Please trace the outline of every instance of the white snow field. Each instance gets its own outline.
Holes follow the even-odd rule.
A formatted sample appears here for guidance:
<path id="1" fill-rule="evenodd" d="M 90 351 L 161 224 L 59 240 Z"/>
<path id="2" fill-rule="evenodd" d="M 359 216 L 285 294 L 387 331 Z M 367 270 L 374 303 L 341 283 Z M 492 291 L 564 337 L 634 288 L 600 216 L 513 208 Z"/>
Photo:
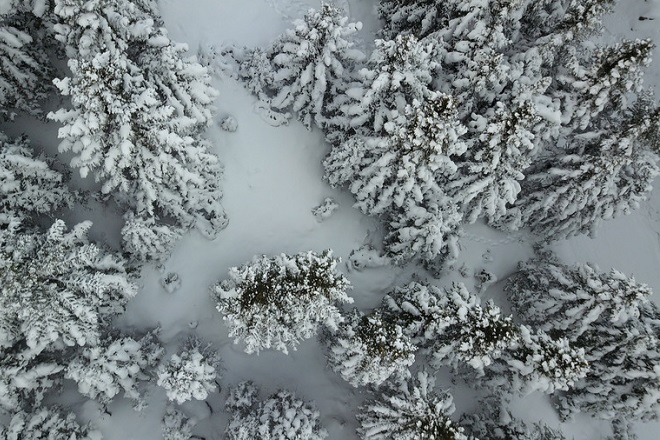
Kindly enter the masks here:
<path id="1" fill-rule="evenodd" d="M 329 151 L 319 130 L 308 131 L 293 118 L 287 126 L 268 123 L 255 105 L 257 100 L 227 73 L 218 72 L 214 86 L 219 90 L 217 122 L 207 133 L 225 166 L 223 203 L 229 217 L 229 226 L 212 242 L 195 232 L 187 234 L 161 269 L 149 265 L 143 270 L 142 291 L 129 305 L 120 325 L 141 328 L 161 325 L 163 341 L 171 352 L 193 331 L 216 347 L 222 360 L 222 390 L 211 394 L 207 405 L 200 401 L 182 405 L 186 411 L 199 420 L 194 433 L 209 440 L 222 438 L 229 415 L 223 409 L 228 387 L 248 378 L 261 386 L 264 395 L 283 387 L 316 404 L 330 439 L 345 440 L 357 439 L 355 411 L 368 393 L 354 388 L 327 367 L 322 345 L 313 337 L 288 355 L 274 351 L 264 351 L 257 355 L 244 354 L 242 346 L 233 344 L 209 293 L 209 286 L 226 277 L 229 268 L 246 262 L 256 255 L 330 249 L 346 263 L 341 268 L 354 287 L 349 293 L 362 311 L 375 307 L 389 288 L 409 281 L 415 267 L 397 268 L 375 258 L 358 258 L 351 264 L 350 254 L 371 243 L 378 244 L 380 232 L 377 220 L 363 215 L 353 207 L 350 193 L 333 189 L 324 181 L 321 160 Z M 296 18 L 321 2 L 309 0 L 160 0 L 160 7 L 171 38 L 189 44 L 192 52 L 209 45 L 266 46 Z M 655 191 L 651 201 L 633 214 L 604 223 L 595 239 L 582 237 L 556 243 L 557 253 L 568 262 L 594 262 L 604 270 L 614 267 L 650 285 L 660 297 L 660 191 Z M 517 262 L 532 255 L 531 240 L 525 234 L 507 235 L 479 224 L 467 228 L 457 268 L 465 266 L 463 281 L 471 288 L 475 274 L 485 268 L 501 281 L 516 268 Z M 80 408 L 83 418 L 94 422 L 109 440 L 153 440 L 162 438 L 160 424 L 166 401 L 165 392 L 154 385 L 147 395 L 149 407 L 141 413 L 133 411 L 129 402 L 119 398 L 109 406 L 110 414 L 99 413 L 91 403 Z M 620 0 L 616 13 L 606 24 L 607 37 L 651 37 L 660 42 L 660 0 Z M 569 439 L 599 439 L 610 434 L 609 424 L 582 416 L 562 425 L 545 395 L 537 393 L 515 402 L 516 415 L 530 421 L 542 420 L 552 426 L 560 426 Z M 361 35 L 365 50 L 370 48 L 377 25 L 374 0 L 339 1 L 353 19 L 365 23 Z M 461 385 L 452 385 L 448 376 L 437 380 L 454 395 L 458 414 L 473 410 L 472 392 Z M 331 196 L 340 207 L 321 223 L 311 211 Z M 639 424 L 637 431 L 640 440 L 659 439 L 660 423 Z M 182 285 L 171 293 L 164 290 L 160 279 L 170 272 L 178 274 Z M 486 290 L 483 295 L 495 298 L 504 307 L 499 281 Z M 647 75 L 647 84 L 660 84 L 660 59 Z M 221 129 L 221 121 L 230 114 L 239 123 L 235 132 Z M 457 271 L 437 282 L 444 285 L 463 277 Z M 354 256 L 375 257 L 362 251 Z"/>

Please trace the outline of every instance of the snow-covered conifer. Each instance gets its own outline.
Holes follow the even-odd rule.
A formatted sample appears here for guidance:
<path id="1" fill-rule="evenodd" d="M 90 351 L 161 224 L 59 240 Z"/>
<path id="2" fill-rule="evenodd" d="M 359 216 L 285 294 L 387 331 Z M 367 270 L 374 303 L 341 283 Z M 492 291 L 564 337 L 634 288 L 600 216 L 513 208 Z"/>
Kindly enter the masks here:
<path id="1" fill-rule="evenodd" d="M 166 410 L 162 420 L 162 428 L 163 440 L 189 440 L 193 437 L 192 430 L 195 425 L 195 420 L 187 418 L 182 412 L 176 409 L 174 405 L 170 404 L 166 407 Z"/>
<path id="2" fill-rule="evenodd" d="M 0 346 L 11 346 L 17 343 L 25 343 L 32 354 L 36 355 L 52 344 L 77 345 L 96 345 L 100 340 L 102 328 L 113 314 L 122 312 L 125 304 L 137 291 L 124 267 L 124 261 L 115 255 L 107 253 L 87 240 L 87 232 L 91 226 L 90 222 L 80 223 L 67 233 L 64 221 L 57 220 L 45 234 L 14 228 L 0 229 L 0 261 L 4 269 L 0 272 L 3 294 L 0 298 L 0 329 L 4 329 Z"/>
<path id="3" fill-rule="evenodd" d="M 253 262 L 230 269 L 229 278 L 216 284 L 213 289 L 218 300 L 217 306 L 230 330 L 230 336 L 245 343 L 245 351 L 251 353 L 272 348 L 288 353 L 288 349 L 295 349 L 300 342 L 313 336 L 322 324 L 334 331 L 342 320 L 338 304 L 353 302 L 346 292 L 350 283 L 337 269 L 338 259 L 333 258 L 330 249 L 319 254 L 311 251 L 291 255 L 267 256 L 255 257 Z"/>
<path id="4" fill-rule="evenodd" d="M 42 407 L 37 409 L 32 413 L 18 412 L 13 415 L 7 426 L 0 425 L 0 438 L 8 440 L 51 440 L 60 439 L 83 440 L 101 440 L 102 436 L 99 432 L 91 429 L 87 426 L 80 426 L 75 419 L 75 414 L 71 413 L 65 413 L 57 407 Z"/>
<path id="5" fill-rule="evenodd" d="M 536 391 L 552 394 L 560 390 L 568 390 L 586 375 L 589 367 L 583 349 L 571 346 L 566 338 L 553 338 L 543 331 L 532 331 L 522 324 L 518 329 L 514 344 L 507 350 L 486 369 L 485 376 L 479 379 L 482 385 L 493 390 L 507 389 L 508 393 L 524 396 Z"/>
<path id="6" fill-rule="evenodd" d="M 422 38 L 430 34 L 447 25 L 447 17 L 446 8 L 451 2 L 435 0 L 380 0 L 378 8 L 379 17 L 384 21 L 383 35 L 388 38 L 393 38 L 399 34 L 411 34 L 416 36 Z"/>
<path id="7" fill-rule="evenodd" d="M 543 423 L 528 424 L 521 420 L 512 416 L 509 410 L 504 406 L 505 402 L 495 397 L 488 397 L 479 401 L 477 413 L 463 415 L 460 420 L 460 424 L 464 427 L 469 434 L 481 440 L 567 440 L 560 430 L 554 429 Z"/>
<path id="8" fill-rule="evenodd" d="M 602 419 L 612 419 L 621 416 L 631 419 L 656 419 L 660 408 L 659 370 L 654 367 L 660 360 L 660 339 L 658 335 L 658 310 L 648 299 L 651 289 L 615 270 L 608 273 L 600 273 L 589 265 L 566 266 L 550 259 L 534 260 L 521 264 L 520 270 L 511 278 L 506 288 L 509 299 L 524 320 L 544 331 L 567 339 L 571 344 L 582 348 L 589 365 L 586 376 L 578 381 L 567 391 L 559 395 L 559 404 L 563 417 L 582 410 Z"/>
<path id="9" fill-rule="evenodd" d="M 233 413 L 224 435 L 230 440 L 270 439 L 293 440 L 301 439 L 320 440 L 326 439 L 329 433 L 320 425 L 319 413 L 314 406 L 298 398 L 292 393 L 286 390 L 280 390 L 263 401 L 257 401 L 258 389 L 250 382 L 243 382 L 231 390 L 227 402 L 227 409 Z"/>
<path id="10" fill-rule="evenodd" d="M 455 177 L 450 179 L 448 184 L 449 190 L 456 204 L 460 206 L 465 215 L 465 222 L 473 223 L 481 216 L 485 216 L 491 221 L 499 219 L 516 200 L 520 191 L 520 180 L 524 179 L 524 171 L 530 166 L 532 159 L 531 151 L 534 147 L 534 136 L 532 129 L 538 117 L 532 104 L 528 102 L 519 103 L 513 108 L 508 108 L 498 101 L 493 117 L 488 119 L 481 116 L 473 115 L 473 126 L 486 125 L 483 129 L 470 131 L 477 137 L 459 165 L 459 171 Z"/>
<path id="11" fill-rule="evenodd" d="M 466 364 L 481 372 L 514 343 L 517 336 L 517 328 L 513 323 L 510 316 L 504 316 L 498 307 L 491 302 L 481 305 L 479 297 L 470 293 L 463 284 L 455 284 L 446 290 L 414 282 L 403 287 L 397 288 L 383 299 L 384 312 L 389 319 L 399 324 L 415 344 L 431 355 L 434 366 L 449 365 L 456 367 Z"/>
<path id="12" fill-rule="evenodd" d="M 101 403 L 106 404 L 123 391 L 123 396 L 138 402 L 142 399 L 138 388 L 140 381 L 149 379 L 150 370 L 155 368 L 162 355 L 163 349 L 157 341 L 156 334 L 152 332 L 139 339 L 135 339 L 129 336 L 120 336 L 112 333 L 104 338 L 97 346 L 83 347 L 73 359 L 68 363 L 65 374 L 66 378 L 74 380 L 78 385 L 80 393 Z"/>
<path id="13" fill-rule="evenodd" d="M 327 172 L 326 178 L 335 185 L 347 185 L 357 199 L 356 206 L 369 215 L 382 214 L 405 205 L 408 199 L 419 205 L 423 204 L 425 195 L 440 193 L 437 182 L 440 177 L 453 174 L 457 168 L 451 158 L 461 155 L 467 146 L 460 138 L 466 129 L 456 120 L 456 103 L 450 96 L 433 94 L 422 101 L 416 101 L 405 107 L 403 112 L 384 126 L 385 137 L 366 137 L 363 142 L 350 141 L 335 148 L 324 162 Z M 352 176 L 346 168 L 356 172 Z"/>
<path id="14" fill-rule="evenodd" d="M 434 392 L 435 380 L 433 376 L 423 370 L 412 376 L 402 377 L 386 383 L 383 387 L 379 388 L 377 398 L 360 407 L 356 417 L 361 425 L 358 429 L 358 433 L 363 440 L 401 440 L 426 439 L 469 440 L 463 428 L 455 425 L 449 417 L 455 410 L 452 396 L 445 392 Z"/>
<path id="15" fill-rule="evenodd" d="M 181 229 L 174 226 L 161 224 L 157 224 L 153 218 L 149 217 L 145 218 L 136 216 L 129 212 L 125 216 L 126 222 L 121 231 L 123 250 L 129 254 L 133 258 L 139 262 L 150 261 L 161 261 L 168 258 L 173 247 L 181 236 Z"/>
<path id="16" fill-rule="evenodd" d="M 20 346 L 0 349 L 0 408 L 5 411 L 13 411 L 38 407 L 41 403 L 47 390 L 60 382 L 61 377 L 60 372 L 64 370 L 64 366 L 60 364 L 60 360 L 55 356 L 43 354 L 36 356 L 32 356 L 28 353 L 24 353 Z"/>
<path id="17" fill-rule="evenodd" d="M 405 333 L 402 327 L 389 319 L 377 310 L 367 316 L 355 309 L 346 319 L 337 332 L 329 341 L 328 360 L 332 369 L 341 375 L 341 377 L 355 387 L 367 385 L 379 385 L 393 375 L 403 374 L 414 363 L 416 347 Z"/>
<path id="18" fill-rule="evenodd" d="M 521 195 L 500 223 L 511 229 L 528 227 L 535 233 L 549 239 L 560 239 L 583 233 L 593 235 L 601 222 L 633 211 L 645 200 L 652 187 L 653 180 L 658 174 L 657 155 L 639 141 L 642 134 L 638 127 L 622 122 L 624 133 L 607 133 L 585 142 L 581 142 L 557 156 L 550 156 L 537 162 L 523 182 Z"/>
<path id="19" fill-rule="evenodd" d="M 434 266 L 436 262 L 441 266 L 445 266 L 453 262 L 458 256 L 460 248 L 459 241 L 462 234 L 461 226 L 463 217 L 450 197 L 442 194 L 438 194 L 432 197 L 428 196 L 424 203 L 418 204 L 408 200 L 404 206 L 392 213 L 389 219 L 388 232 L 384 239 L 385 249 L 395 264 L 402 264 L 418 257 L 427 265 Z M 430 266 L 426 268 L 432 270 Z"/>
<path id="20" fill-rule="evenodd" d="M 35 38 L 31 33 L 34 29 L 35 23 L 30 14 L 16 9 L 10 13 L 0 17 L 0 114 L 4 117 L 13 118 L 13 111 L 20 110 L 35 114 L 40 113 L 38 103 L 46 98 L 52 77 L 52 70 L 46 53 L 43 44 L 35 44 Z"/>
<path id="21" fill-rule="evenodd" d="M 312 9 L 301 19 L 294 21 L 294 29 L 289 29 L 281 36 L 264 52 L 258 50 L 250 52 L 246 60 L 242 63 L 240 75 L 253 84 L 252 88 L 264 99 L 268 100 L 272 108 L 281 111 L 291 110 L 297 113 L 298 117 L 308 129 L 314 121 L 318 125 L 323 124 L 326 117 L 325 113 L 330 99 L 341 91 L 342 84 L 349 71 L 364 59 L 364 54 L 355 48 L 351 36 L 362 27 L 361 23 L 349 23 L 342 10 L 334 5 L 323 3 L 319 11 Z M 254 71 L 254 66 L 260 66 L 258 72 Z"/>
<path id="22" fill-rule="evenodd" d="M 199 136 L 201 132 L 213 122 L 213 104 L 219 92 L 210 85 L 211 79 L 207 68 L 198 63 L 194 57 L 187 56 L 188 45 L 171 41 L 164 28 L 157 28 L 148 38 L 145 49 L 140 53 L 137 63 L 144 75 L 147 82 L 154 85 L 160 96 L 164 97 L 163 105 L 171 106 L 175 109 L 170 124 L 175 127 L 178 134 L 183 135 Z"/>
<path id="23" fill-rule="evenodd" d="M 46 214 L 72 203 L 72 194 L 65 188 L 63 175 L 50 167 L 47 162 L 39 158 L 35 158 L 25 137 L 11 139 L 0 133 L 0 210 L 5 213 L 12 212 L 19 215 L 24 214 Z"/>
<path id="24" fill-rule="evenodd" d="M 141 216 L 173 219 L 179 227 L 188 228 L 196 226 L 210 236 L 226 225 L 227 220 L 219 201 L 222 195 L 219 185 L 222 169 L 216 156 L 209 152 L 209 143 L 200 137 L 200 129 L 209 123 L 209 109 L 213 97 L 204 67 L 181 58 L 182 48 L 171 43 L 162 30 L 154 27 L 154 19 L 136 3 L 126 0 L 115 2 L 108 0 L 81 3 L 68 0 L 57 0 L 55 11 L 60 21 L 56 27 L 59 36 L 68 49 L 71 76 L 55 82 L 62 94 L 71 97 L 72 109 L 62 109 L 48 116 L 64 125 L 59 129 L 60 151 L 73 151 L 72 166 L 79 169 L 83 178 L 92 172 L 102 184 L 101 191 L 106 194 L 113 193 L 119 202 Z"/>
<path id="25" fill-rule="evenodd" d="M 349 99 L 344 102 L 339 110 L 347 121 L 343 124 L 345 128 L 355 130 L 358 134 L 387 136 L 385 123 L 406 114 L 406 107 L 414 102 L 423 103 L 433 95 L 431 87 L 433 76 L 438 67 L 437 63 L 434 59 L 435 49 L 433 41 L 419 40 L 413 36 L 398 36 L 393 40 L 375 40 L 376 47 L 366 66 L 357 72 L 355 80 L 350 84 L 345 93 Z M 451 109 L 453 102 L 449 97 L 439 100 L 440 108 Z M 344 100 L 343 95 L 336 98 Z M 338 107 L 336 103 L 332 107 Z"/>
<path id="26" fill-rule="evenodd" d="M 158 370 L 157 384 L 165 389 L 168 398 L 180 404 L 192 399 L 205 400 L 210 392 L 216 391 L 216 380 L 219 376 L 218 370 L 219 359 L 216 353 L 207 348 L 201 347 L 201 342 L 194 338 L 190 338 L 178 353 L 172 355 L 168 361 L 161 364 Z"/>

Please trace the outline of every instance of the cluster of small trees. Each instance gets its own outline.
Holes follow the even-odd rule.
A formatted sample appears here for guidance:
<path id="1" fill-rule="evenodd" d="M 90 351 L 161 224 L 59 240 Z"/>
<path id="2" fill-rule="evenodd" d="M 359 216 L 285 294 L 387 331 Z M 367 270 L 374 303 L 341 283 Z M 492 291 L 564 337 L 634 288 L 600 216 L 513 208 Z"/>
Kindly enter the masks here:
<path id="1" fill-rule="evenodd" d="M 596 0 L 586 2 L 485 0 L 415 1 L 381 0 L 379 10 L 385 26 L 370 57 L 356 51 L 354 35 L 362 25 L 348 22 L 339 8 L 326 4 L 308 14 L 267 49 L 253 50 L 239 60 L 240 74 L 254 91 L 276 111 L 296 113 L 307 127 L 312 121 L 324 131 L 333 148 L 324 163 L 330 185 L 346 187 L 357 197 L 355 206 L 368 215 L 381 215 L 388 230 L 383 246 L 397 264 L 419 258 L 432 269 L 450 263 L 458 253 L 461 225 L 484 218 L 492 225 L 512 231 L 524 227 L 549 240 L 594 232 L 600 221 L 633 211 L 646 196 L 657 173 L 658 110 L 641 88 L 643 69 L 649 64 L 652 45 L 648 40 L 627 41 L 607 47 L 582 43 L 601 28 L 601 17 L 610 10 L 611 2 Z"/>

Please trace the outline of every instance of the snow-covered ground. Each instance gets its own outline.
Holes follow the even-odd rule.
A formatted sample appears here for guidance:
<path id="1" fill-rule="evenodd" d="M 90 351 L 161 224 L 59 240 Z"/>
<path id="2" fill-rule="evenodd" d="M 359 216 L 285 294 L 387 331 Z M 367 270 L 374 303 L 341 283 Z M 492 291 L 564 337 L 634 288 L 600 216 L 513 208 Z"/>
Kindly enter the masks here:
<path id="1" fill-rule="evenodd" d="M 408 281 L 414 268 L 398 269 L 373 258 L 362 268 L 350 263 L 353 252 L 380 239 L 378 221 L 364 216 L 352 207 L 352 195 L 332 188 L 323 180 L 321 161 L 329 150 L 319 131 L 307 131 L 296 121 L 274 128 L 255 108 L 256 99 L 227 74 L 219 74 L 214 84 L 220 92 L 217 122 L 208 134 L 225 166 L 224 205 L 230 220 L 228 227 L 212 242 L 195 233 L 187 234 L 161 269 L 149 265 L 144 271 L 142 292 L 130 304 L 121 324 L 139 327 L 162 326 L 162 337 L 172 351 L 193 330 L 218 349 L 224 369 L 222 383 L 231 385 L 248 378 L 261 385 L 265 394 L 282 387 L 293 391 L 301 398 L 315 401 L 330 439 L 356 439 L 354 412 L 365 396 L 361 389 L 356 390 L 327 368 L 323 349 L 314 338 L 301 344 L 298 350 L 288 355 L 277 352 L 262 352 L 259 356 L 244 354 L 241 346 L 233 344 L 209 294 L 209 286 L 225 277 L 229 268 L 247 261 L 255 254 L 274 254 L 331 248 L 346 264 L 342 269 L 353 285 L 351 293 L 357 307 L 365 310 L 376 306 L 389 288 Z M 290 25 L 291 20 L 304 14 L 309 7 L 318 7 L 320 2 L 308 0 L 160 0 L 161 9 L 172 38 L 189 44 L 192 52 L 209 45 L 265 46 Z M 596 263 L 604 270 L 614 267 L 652 286 L 660 298 L 660 191 L 655 192 L 650 202 L 632 215 L 603 224 L 596 239 L 578 238 L 556 244 L 557 252 L 568 261 Z M 467 229 L 458 268 L 463 265 L 465 278 L 457 271 L 439 282 L 446 283 L 460 278 L 469 285 L 483 268 L 502 280 L 515 269 L 517 262 L 531 255 L 531 244 L 524 234 L 506 235 L 478 224 Z M 149 394 L 150 407 L 142 413 L 136 413 L 121 399 L 110 406 L 112 416 L 83 410 L 83 416 L 95 421 L 108 439 L 160 439 L 160 420 L 165 402 L 165 392 L 154 387 Z M 651 37 L 660 42 L 660 0 L 621 0 L 615 15 L 607 23 L 607 37 Z M 228 416 L 223 410 L 226 388 L 209 397 L 212 414 L 203 402 L 184 405 L 185 409 L 202 420 L 195 431 L 209 439 L 221 438 Z M 361 33 L 366 49 L 371 45 L 376 27 L 375 0 L 339 1 L 353 19 L 365 22 Z M 560 424 L 545 395 L 531 395 L 514 404 L 519 416 L 534 421 L 541 419 L 552 425 Z M 561 428 L 577 439 L 599 439 L 610 432 L 607 424 L 579 417 Z M 330 196 L 340 205 L 330 217 L 320 222 L 311 211 Z M 458 412 L 470 411 L 470 395 L 462 388 L 453 390 Z M 182 285 L 171 294 L 162 287 L 161 280 L 169 271 L 179 275 Z M 639 425 L 640 440 L 656 440 L 660 423 Z M 229 114 L 239 122 L 235 133 L 221 130 L 220 121 Z M 647 83 L 660 85 L 660 58 L 649 71 Z M 495 283 L 484 295 L 500 298 L 499 283 Z M 446 377 L 440 383 L 452 387 Z"/>

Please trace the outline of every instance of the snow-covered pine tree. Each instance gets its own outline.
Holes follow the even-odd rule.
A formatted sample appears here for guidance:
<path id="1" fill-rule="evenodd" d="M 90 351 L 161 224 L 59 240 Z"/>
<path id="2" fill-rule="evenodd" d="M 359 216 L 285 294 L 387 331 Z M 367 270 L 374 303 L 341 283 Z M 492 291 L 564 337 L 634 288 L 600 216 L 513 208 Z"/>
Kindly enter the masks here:
<path id="1" fill-rule="evenodd" d="M 461 215 L 457 212 L 452 199 L 448 197 L 438 185 L 438 181 L 456 171 L 455 158 L 463 153 L 468 146 L 460 139 L 466 130 L 456 119 L 456 103 L 450 96 L 430 93 L 423 101 L 415 100 L 404 108 L 404 112 L 395 117 L 396 111 L 391 112 L 392 119 L 383 125 L 385 136 L 354 136 L 334 148 L 324 162 L 326 177 L 332 186 L 347 186 L 356 198 L 355 206 L 370 215 L 384 215 L 389 227 L 389 232 L 385 240 L 386 249 L 396 263 L 404 263 L 416 257 L 428 262 L 438 259 L 449 261 L 456 257 L 460 232 Z"/>
<path id="2" fill-rule="evenodd" d="M 42 158 L 36 158 L 25 137 L 11 139 L 0 132 L 0 211 L 4 213 L 12 212 L 17 215 L 46 214 L 66 206 L 70 206 L 73 200 L 72 194 L 65 188 L 63 175 L 54 169 Z"/>
<path id="3" fill-rule="evenodd" d="M 403 264 L 410 261 L 416 257 L 420 258 L 428 270 L 434 273 L 438 268 L 442 269 L 456 260 L 460 250 L 459 240 L 462 235 L 462 216 L 453 200 L 449 196 L 439 193 L 432 196 L 427 196 L 422 204 L 417 204 L 410 200 L 406 201 L 403 207 L 394 211 L 389 217 L 388 232 L 384 239 L 384 245 L 387 253 L 395 264 Z"/>
<path id="4" fill-rule="evenodd" d="M 564 418 L 575 412 L 583 411 L 605 420 L 622 416 L 632 420 L 657 418 L 660 410 L 660 381 L 657 366 L 660 359 L 660 329 L 657 323 L 660 316 L 657 309 L 648 299 L 651 289 L 613 269 L 610 273 L 600 273 L 589 265 L 566 266 L 550 258 L 532 260 L 520 265 L 520 269 L 510 280 L 506 287 L 507 295 L 523 320 L 557 337 L 565 337 L 572 345 L 583 349 L 589 365 L 586 376 L 578 381 L 567 391 L 559 395 L 560 410 Z"/>
<path id="5" fill-rule="evenodd" d="M 587 374 L 589 366 L 582 348 L 572 346 L 566 338 L 554 338 L 542 331 L 532 331 L 527 327 L 522 325 L 518 328 L 517 337 L 513 345 L 491 364 L 486 368 L 484 376 L 477 379 L 479 384 L 501 394 L 501 389 L 506 389 L 509 394 L 524 396 L 536 391 L 552 394 L 560 390 L 568 390 Z"/>
<path id="6" fill-rule="evenodd" d="M 564 64 L 557 75 L 556 85 L 551 92 L 552 96 L 562 102 L 562 134 L 565 147 L 548 149 L 530 169 L 527 178 L 523 181 L 521 195 L 501 224 L 512 229 L 528 226 L 535 233 L 550 239 L 560 239 L 583 233 L 594 234 L 599 222 L 633 211 L 649 193 L 653 179 L 658 173 L 657 156 L 648 140 L 657 137 L 657 124 L 648 122 L 657 119 L 657 109 L 646 105 L 643 95 L 638 106 L 633 98 L 641 91 L 642 70 L 649 62 L 653 45 L 647 40 L 637 40 L 594 51 L 589 58 L 570 47 L 562 58 Z"/>
<path id="7" fill-rule="evenodd" d="M 339 111 L 334 120 L 347 130 L 351 129 L 358 134 L 369 136 L 377 135 L 388 136 L 385 124 L 406 114 L 406 108 L 414 102 L 423 103 L 432 97 L 431 81 L 439 66 L 435 60 L 435 40 L 419 40 L 412 36 L 398 36 L 393 40 L 376 40 L 376 46 L 368 61 L 367 65 L 356 73 L 354 81 L 350 84 L 345 93 L 347 99 L 343 96 L 336 97 L 342 101 L 341 107 L 336 103 L 329 104 Z M 454 103 L 449 97 L 439 100 L 440 107 L 451 111 Z"/>
<path id="8" fill-rule="evenodd" d="M 363 440 L 394 440 L 427 439 L 468 440 L 463 428 L 456 425 L 449 417 L 455 410 L 452 396 L 445 392 L 434 392 L 435 380 L 433 376 L 423 370 L 413 376 L 409 372 L 407 377 L 402 377 L 388 382 L 378 390 L 377 398 L 368 402 L 360 407 L 356 417 L 360 423 L 358 434 Z"/>
<path id="9" fill-rule="evenodd" d="M 20 5 L 11 5 L 5 14 L 0 15 L 0 115 L 4 118 L 13 119 L 15 110 L 25 111 L 35 115 L 40 113 L 39 103 L 44 100 L 51 86 L 53 72 L 43 44 L 35 44 L 35 31 L 38 27 L 38 21 L 33 14 Z"/>
<path id="10" fill-rule="evenodd" d="M 455 284 L 444 290 L 437 287 L 414 282 L 402 287 L 396 288 L 383 299 L 383 312 L 389 321 L 395 322 L 403 328 L 403 333 L 411 338 L 412 342 L 430 355 L 434 366 L 450 365 L 455 368 L 467 364 L 480 373 L 514 343 L 517 338 L 518 329 L 509 316 L 504 316 L 498 307 L 491 302 L 482 305 L 478 296 L 471 294 L 463 284 Z"/>
<path id="11" fill-rule="evenodd" d="M 404 374 L 414 361 L 417 348 L 411 341 L 410 337 L 405 334 L 402 327 L 377 310 L 368 315 L 363 314 L 356 309 L 348 315 L 335 334 L 329 338 L 328 361 L 332 369 L 341 375 L 341 377 L 355 387 L 369 385 L 379 385 L 391 376 Z"/>
<path id="12" fill-rule="evenodd" d="M 379 0 L 378 14 L 384 24 L 381 34 L 386 38 L 394 38 L 399 34 L 411 34 L 421 38 L 447 26 L 448 19 L 447 8 L 452 2 L 437 0 Z"/>
<path id="13" fill-rule="evenodd" d="M 208 347 L 202 347 L 200 341 L 195 338 L 189 338 L 178 353 L 172 355 L 168 361 L 161 364 L 158 370 L 157 384 L 165 389 L 168 399 L 179 404 L 192 399 L 205 400 L 210 392 L 216 391 L 216 380 L 219 376 L 219 356 Z"/>
<path id="14" fill-rule="evenodd" d="M 3 294 L 0 298 L 0 326 L 2 333 L 1 347 L 10 347 L 17 344 L 26 344 L 24 356 L 28 357 L 36 355 L 48 347 L 95 345 L 99 342 L 103 328 L 113 314 L 122 312 L 125 304 L 137 291 L 124 267 L 124 261 L 118 256 L 105 252 L 87 240 L 87 232 L 91 226 L 90 222 L 80 223 L 67 233 L 64 221 L 58 220 L 44 233 L 25 230 L 15 225 L 0 229 L 0 260 L 4 269 L 0 272 L 0 282 L 3 286 Z"/>
<path id="15" fill-rule="evenodd" d="M 180 411 L 173 405 L 169 404 L 166 408 L 162 421 L 162 430 L 163 440 L 191 440 L 193 436 L 192 431 L 196 423 L 194 419 L 187 418 L 184 413 Z"/>
<path id="16" fill-rule="evenodd" d="M 140 217 L 128 212 L 124 217 L 126 221 L 121 231 L 122 239 L 122 247 L 127 254 L 139 262 L 152 261 L 161 261 L 168 258 L 173 247 L 181 236 L 181 229 L 175 226 L 156 223 L 153 217 Z"/>
<path id="17" fill-rule="evenodd" d="M 502 400 L 496 397 L 490 396 L 479 401 L 477 413 L 465 414 L 460 418 L 460 423 L 469 434 L 481 440 L 567 440 L 560 430 L 554 429 L 543 423 L 528 424 L 512 415 Z"/>
<path id="18" fill-rule="evenodd" d="M 314 406 L 298 398 L 292 393 L 286 390 L 280 390 L 261 402 L 257 400 L 258 389 L 250 382 L 242 382 L 232 389 L 226 403 L 226 408 L 233 413 L 225 432 L 226 437 L 230 440 L 248 440 L 257 438 L 264 439 L 276 438 L 283 440 L 294 440 L 298 439 L 315 440 L 322 440 L 328 437 L 328 432 L 320 425 L 319 413 Z"/>
<path id="19" fill-rule="evenodd" d="M 474 141 L 459 166 L 459 170 L 455 177 L 450 178 L 447 185 L 455 203 L 461 207 L 466 222 L 473 223 L 481 216 L 485 216 L 490 221 L 496 221 L 506 213 L 509 205 L 515 202 L 521 189 L 519 181 L 525 178 L 523 173 L 531 164 L 535 136 L 532 130 L 539 118 L 533 105 L 529 100 L 513 104 L 513 109 L 496 101 L 494 114 L 488 118 L 474 114 L 469 135 L 474 135 Z"/>
<path id="20" fill-rule="evenodd" d="M 59 22 L 56 27 L 59 39 L 65 43 L 69 57 L 70 77 L 55 81 L 61 93 L 71 97 L 72 110 L 63 109 L 50 114 L 50 118 L 64 124 L 59 132 L 60 150 L 74 152 L 72 164 L 84 177 L 91 171 L 102 184 L 101 191 L 105 194 L 113 193 L 119 202 L 143 217 L 170 218 L 181 228 L 197 226 L 210 236 L 226 225 L 226 217 L 219 203 L 222 194 L 218 185 L 222 172 L 218 158 L 209 152 L 209 143 L 200 137 L 200 128 L 209 123 L 209 107 L 213 97 L 205 69 L 181 58 L 181 47 L 172 44 L 161 29 L 154 28 L 154 19 L 136 3 L 129 1 L 96 0 L 92 2 L 78 2 L 71 0 L 57 0 L 55 9 Z M 170 67 L 157 69 L 158 63 L 165 63 Z"/>
<path id="21" fill-rule="evenodd" d="M 132 399 L 138 408 L 141 404 L 141 396 L 138 388 L 140 381 L 148 380 L 152 371 L 157 365 L 164 351 L 157 339 L 156 332 L 151 332 L 138 339 L 128 336 L 123 336 L 113 333 L 107 335 L 95 346 L 81 348 L 75 357 L 67 364 L 65 378 L 74 380 L 78 385 L 79 393 L 106 405 L 117 395 L 123 391 L 123 396 Z"/>
<path id="22" fill-rule="evenodd" d="M 330 249 L 318 254 L 311 251 L 291 255 L 267 256 L 255 257 L 251 263 L 229 269 L 229 278 L 214 285 L 213 290 L 218 301 L 217 308 L 222 314 L 236 343 L 243 340 L 247 354 L 271 348 L 288 353 L 288 349 L 294 349 L 301 341 L 312 337 L 322 324 L 335 331 L 343 318 L 337 305 L 353 301 L 346 293 L 350 286 L 348 280 L 336 269 L 339 259 L 333 258 Z"/>
<path id="23" fill-rule="evenodd" d="M 19 410 L 27 410 L 40 406 L 46 392 L 55 385 L 60 383 L 61 373 L 65 368 L 61 363 L 61 356 L 45 353 L 35 356 L 27 356 L 23 353 L 24 348 L 17 344 L 16 346 L 0 348 L 0 410 L 11 412 Z"/>
<path id="24" fill-rule="evenodd" d="M 80 426 L 75 419 L 75 414 L 71 413 L 67 413 L 56 407 L 40 407 L 32 413 L 28 413 L 21 411 L 14 414 L 13 415 L 7 426 L 0 425 L 0 438 L 7 440 L 49 440 L 60 439 L 83 440 L 102 440 L 100 432 L 90 429 L 89 426 Z"/>
<path id="25" fill-rule="evenodd" d="M 313 122 L 320 126 L 324 124 L 327 117 L 326 110 L 330 99 L 340 93 L 348 73 L 366 57 L 356 48 L 351 36 L 363 27 L 360 22 L 350 24 L 343 10 L 332 4 L 322 3 L 320 11 L 310 9 L 304 17 L 294 22 L 294 28 L 288 30 L 275 41 L 273 45 L 264 51 L 259 50 L 251 51 L 248 56 L 241 64 L 239 73 L 245 80 L 253 82 L 252 89 L 263 99 L 267 100 L 272 108 L 281 111 L 290 110 L 297 113 L 299 119 L 309 129 Z M 258 66 L 261 71 L 255 72 L 254 66 Z M 257 77 L 253 77 L 252 73 L 257 73 Z"/>

